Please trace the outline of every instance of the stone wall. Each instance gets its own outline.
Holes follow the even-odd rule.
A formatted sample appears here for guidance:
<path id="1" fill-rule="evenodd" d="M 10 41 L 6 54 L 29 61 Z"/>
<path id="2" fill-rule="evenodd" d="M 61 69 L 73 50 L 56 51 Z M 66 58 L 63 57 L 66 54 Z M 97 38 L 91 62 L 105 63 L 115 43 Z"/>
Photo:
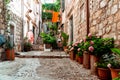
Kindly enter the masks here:
<path id="1" fill-rule="evenodd" d="M 3 0 L 0 0 L 0 30 L 5 29 L 5 12 Z"/>
<path id="2" fill-rule="evenodd" d="M 85 0 L 75 0 L 74 5 L 74 11 L 73 9 L 74 13 L 74 20 L 73 18 L 74 22 L 74 35 L 75 37 L 74 36 L 75 40 L 73 41 L 80 40 L 82 38 L 83 38 L 87 35 L 87 31 L 86 20 L 86 9 Z"/>
<path id="3" fill-rule="evenodd" d="M 23 30 L 22 25 L 22 19 L 18 16 L 11 12 L 10 13 L 11 17 L 10 24 L 12 26 L 14 26 L 14 37 L 15 49 L 16 51 L 20 51 L 20 47 L 22 42 L 22 36 L 23 38 L 22 32 L 22 28 Z"/>
<path id="4" fill-rule="evenodd" d="M 116 41 L 116 43 L 120 44 L 120 32 L 119 34 L 120 26 L 120 0 L 90 0 L 89 7 L 90 5 L 90 32 L 93 33 L 97 34 L 98 36 L 107 37 L 113 37 Z"/>
<path id="5" fill-rule="evenodd" d="M 120 44 L 120 31 L 119 33 L 120 29 L 120 0 L 89 0 L 89 14 L 90 12 L 89 17 L 90 15 L 89 20 L 89 31 L 92 33 L 98 35 L 96 36 L 101 36 L 105 38 L 106 37 L 111 37 L 115 39 L 117 44 Z M 83 39 L 87 34 L 86 13 L 86 0 L 72 0 L 70 4 L 65 4 L 67 5 L 65 11 L 66 17 L 64 25 L 65 23 L 65 31 L 68 31 L 69 33 L 70 28 L 69 30 L 69 25 L 66 24 L 69 23 L 70 16 L 74 15 L 73 16 L 74 32 L 73 31 L 74 35 L 74 41 L 79 40 L 82 38 Z M 70 7 L 67 7 L 68 6 Z"/>
<path id="6" fill-rule="evenodd" d="M 65 19 L 65 24 L 64 22 L 65 26 L 64 31 L 68 33 L 69 35 L 70 33 L 70 17 L 73 16 L 73 38 L 74 40 L 72 41 L 76 41 L 79 40 L 83 38 L 85 38 L 85 37 L 87 34 L 86 17 L 86 7 L 85 0 L 72 0 L 71 4 L 70 2 L 68 6 L 68 4 L 65 5 L 67 5 L 65 11 L 66 16 Z"/>

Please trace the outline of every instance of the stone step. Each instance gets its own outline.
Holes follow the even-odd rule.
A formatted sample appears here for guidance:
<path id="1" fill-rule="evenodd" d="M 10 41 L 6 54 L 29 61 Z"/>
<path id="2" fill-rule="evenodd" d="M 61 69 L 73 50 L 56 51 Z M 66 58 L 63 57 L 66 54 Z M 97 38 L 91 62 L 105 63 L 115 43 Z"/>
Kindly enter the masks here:
<path id="1" fill-rule="evenodd" d="M 43 51 L 44 50 L 44 46 L 39 44 L 33 44 L 32 46 L 32 50 L 38 50 Z"/>
<path id="2" fill-rule="evenodd" d="M 42 56 L 38 55 L 16 55 L 16 57 L 23 58 L 69 58 L 69 56 L 44 56 L 40 55 Z"/>

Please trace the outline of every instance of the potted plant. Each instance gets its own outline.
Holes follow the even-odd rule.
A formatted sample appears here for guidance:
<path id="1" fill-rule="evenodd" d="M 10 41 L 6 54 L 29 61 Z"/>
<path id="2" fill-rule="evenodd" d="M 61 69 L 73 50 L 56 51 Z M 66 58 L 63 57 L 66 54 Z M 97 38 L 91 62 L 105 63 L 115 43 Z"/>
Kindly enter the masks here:
<path id="1" fill-rule="evenodd" d="M 103 80 L 111 80 L 111 75 L 110 70 L 107 66 L 109 62 L 109 59 L 113 57 L 112 54 L 108 54 L 110 53 L 103 55 L 102 55 L 99 61 L 98 60 L 96 67 L 97 65 L 97 70 L 99 78 Z"/>
<path id="2" fill-rule="evenodd" d="M 53 36 L 49 34 L 45 33 L 41 33 L 40 36 L 42 37 L 43 41 L 44 45 L 45 43 L 45 48 L 48 48 L 46 49 L 51 48 L 52 45 L 56 43 L 56 38 Z"/>
<path id="3" fill-rule="evenodd" d="M 74 53 L 74 51 L 73 42 L 71 42 L 68 47 L 70 58 L 71 60 L 75 60 L 75 56 L 76 56 Z"/>
<path id="4" fill-rule="evenodd" d="M 114 57 L 111 59 L 110 60 L 108 66 L 110 68 L 111 72 L 112 79 L 119 77 L 120 67 L 120 49 L 117 48 L 113 48 L 111 49 L 114 54 Z"/>
<path id="5" fill-rule="evenodd" d="M 10 36 L 8 36 L 8 40 L 7 38 L 5 45 L 6 58 L 8 60 L 14 60 L 15 58 L 14 45 L 10 39 Z"/>
<path id="6" fill-rule="evenodd" d="M 78 43 L 78 47 L 77 51 L 78 51 L 76 55 L 76 61 L 78 61 L 81 65 L 83 62 L 83 46 L 84 44 L 82 40 L 81 40 L 79 44 Z"/>
<path id="7" fill-rule="evenodd" d="M 62 41 L 64 50 L 64 52 L 66 48 L 67 50 L 67 47 L 69 35 L 65 34 L 67 33 L 62 32 L 61 35 L 63 39 L 63 41 Z"/>
<path id="8" fill-rule="evenodd" d="M 90 62 L 91 72 L 92 74 L 96 73 L 96 67 L 92 65 L 94 64 L 94 63 L 98 61 L 101 56 L 107 53 L 111 53 L 111 50 L 110 49 L 114 47 L 114 42 L 113 44 L 114 39 L 112 38 L 96 38 L 96 39 L 90 42 L 91 43 L 92 43 L 90 47 L 89 48 L 89 53 L 91 54 L 90 57 Z M 91 46 L 93 48 L 91 51 Z"/>
<path id="9" fill-rule="evenodd" d="M 94 48 L 91 44 L 91 41 L 95 40 L 96 38 L 97 40 L 97 37 L 93 35 L 90 33 L 89 33 L 87 37 L 86 35 L 86 38 L 84 40 L 84 46 L 82 47 L 84 47 L 83 60 L 83 66 L 88 69 L 90 68 L 90 51 L 93 52 Z M 92 42 L 92 44 L 93 44 L 93 43 Z"/>
<path id="10" fill-rule="evenodd" d="M 32 44 L 29 42 L 25 42 L 24 45 L 24 50 L 25 52 L 30 51 L 31 51 L 32 47 Z"/>
<path id="11" fill-rule="evenodd" d="M 4 36 L 5 35 L 1 35 L 0 33 L 0 54 L 1 52 L 0 56 L 3 61 L 5 58 L 4 50 L 3 49 L 3 45 L 5 44 L 6 40 Z"/>
<path id="12" fill-rule="evenodd" d="M 31 50 L 32 49 L 32 45 L 30 41 L 29 41 L 27 37 L 25 37 L 24 40 L 24 51 L 26 52 Z"/>

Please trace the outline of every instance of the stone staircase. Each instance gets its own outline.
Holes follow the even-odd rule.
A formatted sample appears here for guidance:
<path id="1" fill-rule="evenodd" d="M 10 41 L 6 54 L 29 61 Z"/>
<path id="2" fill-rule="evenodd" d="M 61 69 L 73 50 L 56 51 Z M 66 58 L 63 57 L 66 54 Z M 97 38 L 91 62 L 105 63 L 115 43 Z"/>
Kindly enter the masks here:
<path id="1" fill-rule="evenodd" d="M 32 49 L 32 50 L 36 50 L 34 51 L 38 50 L 43 51 L 44 49 L 44 47 L 42 39 L 39 35 L 36 41 L 36 44 L 33 44 Z"/>

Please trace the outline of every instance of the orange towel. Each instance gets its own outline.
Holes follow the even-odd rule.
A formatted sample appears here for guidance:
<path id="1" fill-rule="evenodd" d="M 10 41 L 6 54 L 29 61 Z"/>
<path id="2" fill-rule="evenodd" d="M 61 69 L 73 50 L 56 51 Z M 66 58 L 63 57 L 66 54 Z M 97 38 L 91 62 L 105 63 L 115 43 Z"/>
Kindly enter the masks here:
<path id="1" fill-rule="evenodd" d="M 58 18 L 59 12 L 53 12 L 52 15 L 52 22 L 58 22 L 59 18 L 59 16 Z"/>

